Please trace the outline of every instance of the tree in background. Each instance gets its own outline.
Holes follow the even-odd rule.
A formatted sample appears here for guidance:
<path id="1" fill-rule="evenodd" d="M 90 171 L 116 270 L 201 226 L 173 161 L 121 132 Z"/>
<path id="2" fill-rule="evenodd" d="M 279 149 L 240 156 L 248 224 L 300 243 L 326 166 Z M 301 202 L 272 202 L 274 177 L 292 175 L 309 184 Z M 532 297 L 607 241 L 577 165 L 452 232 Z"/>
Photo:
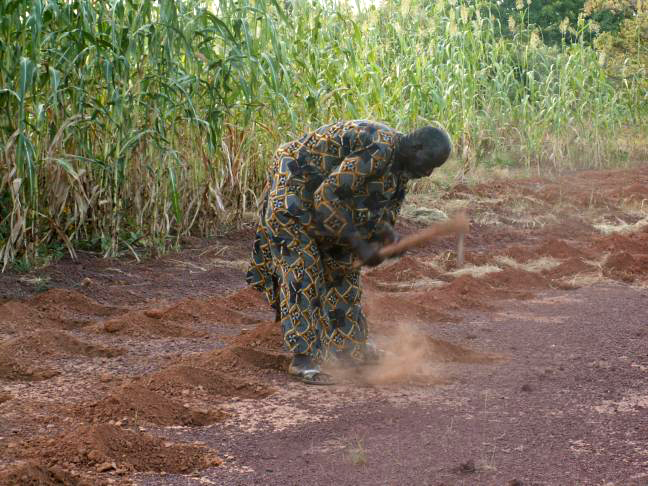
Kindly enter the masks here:
<path id="1" fill-rule="evenodd" d="M 585 14 L 596 21 L 600 21 L 601 34 L 594 41 L 595 48 L 601 53 L 600 62 L 616 77 L 625 78 L 643 73 L 643 84 L 648 88 L 648 43 L 648 6 L 641 0 L 587 0 L 583 10 Z"/>
<path id="2" fill-rule="evenodd" d="M 545 44 L 559 44 L 565 39 L 568 44 L 577 40 L 577 35 L 565 27 L 569 25 L 576 25 L 579 15 L 583 8 L 586 0 L 556 0 L 552 1 L 532 0 L 501 0 L 494 2 L 499 8 L 501 25 L 507 25 L 509 17 L 518 15 L 520 11 L 525 11 L 525 22 L 538 28 Z"/>

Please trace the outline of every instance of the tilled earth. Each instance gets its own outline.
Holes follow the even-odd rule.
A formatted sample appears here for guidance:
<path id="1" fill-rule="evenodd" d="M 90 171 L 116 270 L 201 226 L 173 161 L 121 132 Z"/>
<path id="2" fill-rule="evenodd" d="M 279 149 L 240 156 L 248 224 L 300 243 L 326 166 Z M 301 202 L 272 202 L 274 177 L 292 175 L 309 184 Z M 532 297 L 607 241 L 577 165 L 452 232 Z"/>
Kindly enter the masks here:
<path id="1" fill-rule="evenodd" d="M 456 269 L 455 241 L 449 237 L 363 274 L 365 307 L 374 339 L 388 351 L 383 363 L 358 371 L 332 369 L 340 384 L 330 387 L 308 387 L 286 376 L 288 357 L 282 350 L 280 332 L 260 294 L 245 288 L 243 275 L 253 236 L 253 227 L 211 241 L 187 240 L 183 251 L 145 262 L 103 260 L 84 253 L 77 262 L 63 261 L 29 274 L 6 273 L 0 277 L 0 484 L 165 484 L 318 485 L 339 484 L 648 485 L 648 196 L 648 167 L 626 170 L 581 172 L 554 179 L 501 180 L 472 186 L 457 185 L 442 194 L 414 195 L 407 200 L 399 230 L 408 234 L 459 209 L 468 208 L 473 221 L 466 242 L 466 266 Z"/>

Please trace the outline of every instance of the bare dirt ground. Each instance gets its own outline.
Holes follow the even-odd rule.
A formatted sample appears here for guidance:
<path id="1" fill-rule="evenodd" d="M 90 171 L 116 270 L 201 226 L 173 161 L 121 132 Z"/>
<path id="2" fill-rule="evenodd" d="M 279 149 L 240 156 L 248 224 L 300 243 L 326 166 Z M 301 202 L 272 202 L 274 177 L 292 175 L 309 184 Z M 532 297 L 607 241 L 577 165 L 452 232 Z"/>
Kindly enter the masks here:
<path id="1" fill-rule="evenodd" d="M 486 485 L 648 485 L 648 167 L 629 170 L 580 172 L 555 179 L 502 180 L 471 186 L 458 185 L 442 194 L 409 197 L 399 230 L 407 234 L 454 210 L 467 207 L 473 219 L 464 269 L 455 268 L 455 240 L 448 238 L 364 273 L 365 305 L 374 338 L 390 352 L 383 363 L 359 373 L 337 372 L 341 383 L 332 387 L 310 387 L 288 378 L 279 330 L 260 295 L 244 287 L 243 273 L 253 236 L 252 226 L 220 239 L 187 241 L 184 251 L 141 263 L 82 255 L 78 262 L 63 261 L 31 273 L 0 275 L 0 484 L 281 485 L 375 484 Z"/>

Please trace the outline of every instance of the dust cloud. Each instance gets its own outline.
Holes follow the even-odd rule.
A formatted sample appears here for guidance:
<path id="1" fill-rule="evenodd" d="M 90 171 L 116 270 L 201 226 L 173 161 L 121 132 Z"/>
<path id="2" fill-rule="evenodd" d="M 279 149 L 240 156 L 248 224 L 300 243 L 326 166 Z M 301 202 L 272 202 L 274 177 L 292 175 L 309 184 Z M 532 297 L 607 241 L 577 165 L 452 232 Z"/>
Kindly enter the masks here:
<path id="1" fill-rule="evenodd" d="M 380 359 L 375 364 L 360 366 L 344 366 L 339 362 L 330 363 L 326 365 L 324 371 L 331 374 L 337 383 L 349 382 L 367 385 L 418 384 L 439 384 L 449 382 L 444 377 L 442 360 L 434 356 L 435 352 L 434 348 L 431 344 L 428 336 L 424 334 L 413 325 L 408 323 L 401 323 L 395 326 L 395 333 L 388 336 L 384 335 L 375 337 L 374 342 L 381 351 Z"/>

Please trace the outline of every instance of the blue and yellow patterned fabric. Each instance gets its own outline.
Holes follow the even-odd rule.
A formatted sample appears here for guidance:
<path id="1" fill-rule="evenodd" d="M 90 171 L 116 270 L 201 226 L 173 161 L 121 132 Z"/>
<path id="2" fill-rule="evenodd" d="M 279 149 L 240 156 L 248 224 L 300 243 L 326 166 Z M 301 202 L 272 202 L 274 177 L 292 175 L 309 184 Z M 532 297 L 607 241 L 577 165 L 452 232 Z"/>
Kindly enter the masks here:
<path id="1" fill-rule="evenodd" d="M 359 272 L 353 268 L 353 249 L 361 241 L 370 241 L 378 236 L 386 226 L 394 224 L 405 194 L 407 178 L 394 167 L 394 149 L 401 134 L 384 125 L 370 121 L 358 120 L 324 126 L 298 140 L 282 145 L 275 154 L 268 178 L 247 281 L 252 286 L 265 292 L 270 304 L 280 312 L 285 344 L 290 351 L 320 359 L 340 353 L 361 360 L 367 337 L 367 324 L 360 303 L 361 293 Z"/>

